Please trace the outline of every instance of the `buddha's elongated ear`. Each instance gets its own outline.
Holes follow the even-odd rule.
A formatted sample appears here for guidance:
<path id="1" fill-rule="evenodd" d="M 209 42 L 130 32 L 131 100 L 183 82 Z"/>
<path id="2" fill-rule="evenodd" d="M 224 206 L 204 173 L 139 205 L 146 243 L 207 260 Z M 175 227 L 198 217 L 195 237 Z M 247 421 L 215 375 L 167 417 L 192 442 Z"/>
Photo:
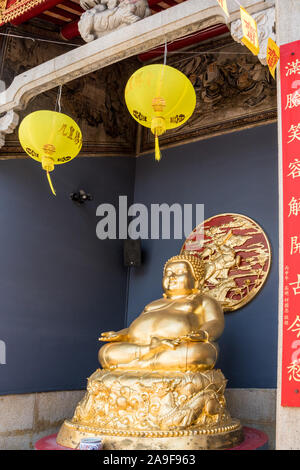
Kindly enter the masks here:
<path id="1" fill-rule="evenodd" d="M 195 281 L 195 289 L 201 290 L 204 284 L 205 280 L 204 276 L 203 278 L 196 280 Z"/>

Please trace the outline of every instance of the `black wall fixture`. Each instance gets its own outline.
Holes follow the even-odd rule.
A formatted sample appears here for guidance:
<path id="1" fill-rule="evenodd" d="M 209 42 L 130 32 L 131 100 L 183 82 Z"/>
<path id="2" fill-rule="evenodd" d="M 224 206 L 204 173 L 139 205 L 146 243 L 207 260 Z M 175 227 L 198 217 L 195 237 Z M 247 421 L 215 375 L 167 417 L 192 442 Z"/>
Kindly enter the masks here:
<path id="1" fill-rule="evenodd" d="M 70 194 L 70 199 L 75 202 L 79 204 L 82 204 L 86 202 L 86 201 L 90 201 L 93 199 L 92 195 L 87 193 L 82 189 L 77 192 L 75 192 Z"/>
<path id="2" fill-rule="evenodd" d="M 123 255 L 124 261 L 124 266 L 129 267 L 136 267 L 141 266 L 141 243 L 140 239 L 134 240 L 130 239 L 126 239 L 125 241 L 124 239 L 124 248 Z"/>

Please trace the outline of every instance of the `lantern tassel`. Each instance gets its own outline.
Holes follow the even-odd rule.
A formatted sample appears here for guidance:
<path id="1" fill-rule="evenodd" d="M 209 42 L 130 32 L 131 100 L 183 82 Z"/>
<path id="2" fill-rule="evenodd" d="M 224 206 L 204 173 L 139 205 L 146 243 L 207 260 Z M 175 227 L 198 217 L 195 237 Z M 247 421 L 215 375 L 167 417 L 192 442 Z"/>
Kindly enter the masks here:
<path id="1" fill-rule="evenodd" d="M 160 151 L 158 135 L 156 133 L 155 138 L 155 159 L 156 161 L 160 161 L 161 157 L 161 153 Z"/>
<path id="2" fill-rule="evenodd" d="M 48 170 L 47 172 L 47 177 L 49 184 L 50 187 L 53 194 L 54 195 L 56 196 L 56 193 L 52 184 L 51 178 Z"/>

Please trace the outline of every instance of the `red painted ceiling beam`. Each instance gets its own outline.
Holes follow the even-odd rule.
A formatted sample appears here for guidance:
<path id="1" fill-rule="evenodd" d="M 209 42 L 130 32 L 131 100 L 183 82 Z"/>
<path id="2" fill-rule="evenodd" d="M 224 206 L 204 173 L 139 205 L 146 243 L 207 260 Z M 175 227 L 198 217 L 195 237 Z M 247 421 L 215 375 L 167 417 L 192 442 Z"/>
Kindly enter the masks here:
<path id="1" fill-rule="evenodd" d="M 68 40 L 69 40 L 80 35 L 78 28 L 78 21 L 74 21 L 62 27 L 60 33 L 63 39 Z"/>
<path id="2" fill-rule="evenodd" d="M 171 6 L 175 6 L 179 4 L 175 1 L 173 0 L 163 0 L 164 2 L 165 3 L 166 3 Z"/>
<path id="3" fill-rule="evenodd" d="M 163 10 L 160 6 L 156 5 L 152 6 L 151 9 L 152 13 L 153 11 L 155 12 L 159 12 Z"/>
<path id="4" fill-rule="evenodd" d="M 15 25 L 19 25 L 30 19 L 40 15 L 45 11 L 50 9 L 61 3 L 62 3 L 80 13 L 84 11 L 78 4 L 74 3 L 69 0 L 46 0 L 38 5 L 32 8 L 10 22 Z M 152 10 L 157 12 L 162 10 L 163 8 L 158 5 L 161 1 L 163 1 L 171 6 L 178 4 L 173 0 L 148 0 L 149 5 Z M 8 0 L 7 8 L 15 4 L 19 0 Z"/>
<path id="5" fill-rule="evenodd" d="M 29 10 L 15 19 L 10 22 L 14 25 L 19 25 L 32 18 L 38 16 L 45 11 L 48 10 L 62 2 L 62 0 L 45 0 L 45 1 Z"/>
<path id="6" fill-rule="evenodd" d="M 63 26 L 67 24 L 66 21 L 63 20 L 55 17 L 52 17 L 43 13 L 42 13 L 37 17 L 42 19 L 44 19 L 43 20 L 57 25 L 62 27 Z"/>
<path id="7" fill-rule="evenodd" d="M 161 2 L 164 1 L 165 3 L 169 3 L 168 2 L 167 0 L 148 0 L 148 3 L 150 8 L 155 5 L 156 5 Z"/>
<path id="8" fill-rule="evenodd" d="M 67 19 L 68 20 L 73 20 L 71 21 L 79 20 L 79 16 L 75 13 L 72 13 L 68 11 L 61 8 L 56 7 L 52 7 L 50 11 L 51 12 L 55 13 L 55 14 L 63 17 Z M 47 11 L 49 11 L 48 9 Z"/>
<path id="9" fill-rule="evenodd" d="M 85 11 L 80 5 L 76 3 L 69 0 L 63 0 L 61 3 L 65 6 L 81 14 Z"/>
<path id="10" fill-rule="evenodd" d="M 159 12 L 164 10 L 166 8 L 159 5 L 161 4 L 159 3 L 163 2 L 171 7 L 171 6 L 175 6 L 181 4 L 179 3 L 178 3 L 174 0 L 148 0 L 148 3 L 151 10 L 155 12 Z M 187 0 L 182 0 L 185 1 Z"/>
<path id="11" fill-rule="evenodd" d="M 182 0 L 182 2 L 178 3 L 174 0 L 148 0 L 149 7 L 152 8 L 152 6 L 154 6 L 162 2 L 163 2 L 170 5 L 171 6 L 175 6 L 187 0 Z M 160 7 L 163 9 L 164 9 L 164 7 Z"/>
<path id="12" fill-rule="evenodd" d="M 188 37 L 182 38 L 175 41 L 167 45 L 168 52 L 176 51 L 209 39 L 229 32 L 228 27 L 224 24 L 218 24 L 198 32 Z M 150 60 L 164 55 L 164 46 L 160 47 L 152 50 L 139 55 L 138 57 L 141 62 L 146 62 Z"/>

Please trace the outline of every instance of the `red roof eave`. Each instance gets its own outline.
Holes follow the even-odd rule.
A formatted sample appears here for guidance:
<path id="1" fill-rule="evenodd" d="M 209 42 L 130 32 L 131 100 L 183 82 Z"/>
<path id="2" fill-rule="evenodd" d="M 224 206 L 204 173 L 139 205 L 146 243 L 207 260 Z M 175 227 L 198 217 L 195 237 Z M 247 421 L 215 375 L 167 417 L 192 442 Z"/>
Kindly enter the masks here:
<path id="1" fill-rule="evenodd" d="M 9 22 L 15 25 L 18 25 L 38 15 L 44 11 L 49 9 L 55 6 L 61 2 L 61 0 L 8 0 L 7 6 L 5 10 L 0 13 L 1 21 L 1 25 Z"/>
<path id="2" fill-rule="evenodd" d="M 44 11 L 49 10 L 59 4 L 64 4 L 64 0 L 7 0 L 6 9 L 0 12 L 0 25 L 2 25 L 9 22 L 15 25 L 18 25 L 26 21 L 43 13 Z M 155 12 L 163 10 L 167 6 L 160 6 L 163 5 L 168 5 L 168 7 L 174 6 L 187 0 L 148 0 L 150 8 Z"/>

